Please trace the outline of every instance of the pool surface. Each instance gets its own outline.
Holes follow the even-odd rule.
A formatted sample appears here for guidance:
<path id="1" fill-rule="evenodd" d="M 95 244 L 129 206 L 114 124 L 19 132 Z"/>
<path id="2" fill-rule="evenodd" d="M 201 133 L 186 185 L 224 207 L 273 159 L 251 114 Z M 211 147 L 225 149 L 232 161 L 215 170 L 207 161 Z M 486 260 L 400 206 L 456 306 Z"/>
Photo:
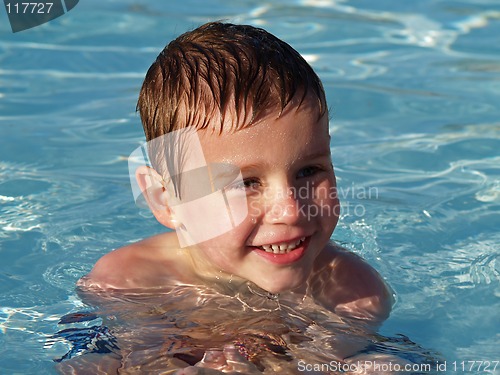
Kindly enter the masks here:
<path id="1" fill-rule="evenodd" d="M 374 340 L 375 351 L 395 352 L 408 359 L 444 365 L 428 373 L 500 373 L 499 329 L 500 293 L 500 105 L 500 4 L 494 0 L 374 1 L 311 0 L 295 1 L 198 1 L 166 2 L 81 0 L 70 13 L 36 28 L 12 34 L 5 11 L 0 9 L 0 374 L 55 374 L 56 360 L 89 351 L 83 342 L 94 336 L 95 350 L 113 353 L 115 332 L 135 332 L 124 324 L 113 327 L 78 298 L 74 285 L 104 253 L 164 230 L 146 210 L 135 205 L 129 182 L 127 156 L 145 140 L 135 106 L 142 79 L 154 58 L 170 39 L 209 20 L 225 20 L 263 27 L 294 46 L 311 63 L 323 81 L 331 110 L 332 150 L 342 204 L 342 216 L 332 239 L 362 256 L 381 273 L 396 293 L 395 309 Z M 138 309 L 129 324 L 140 332 L 179 334 L 158 330 L 164 311 L 174 308 L 155 302 L 159 309 L 156 315 Z M 329 332 L 341 338 L 346 329 L 325 318 L 331 331 L 311 332 L 317 361 L 329 357 L 324 345 Z M 289 352 L 280 349 L 280 332 L 274 332 L 272 337 L 253 336 L 260 348 L 264 345 L 287 364 Z M 189 292 L 174 291 L 179 300 L 180 318 L 189 307 Z M 232 305 L 221 296 L 210 296 L 210 308 Z M 118 311 L 125 298 L 106 317 L 123 318 Z M 246 317 L 259 327 L 259 314 L 249 307 L 254 315 Z M 274 307 L 263 309 L 272 323 Z M 290 324 L 301 328 L 306 320 L 299 318 Z"/>

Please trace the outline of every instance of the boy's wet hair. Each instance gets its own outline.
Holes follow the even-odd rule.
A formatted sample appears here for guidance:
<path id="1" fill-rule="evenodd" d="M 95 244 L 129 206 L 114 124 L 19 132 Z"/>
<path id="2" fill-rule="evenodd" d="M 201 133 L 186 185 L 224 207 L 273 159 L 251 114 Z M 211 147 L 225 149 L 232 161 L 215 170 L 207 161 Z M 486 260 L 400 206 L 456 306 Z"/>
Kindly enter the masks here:
<path id="1" fill-rule="evenodd" d="M 292 100 L 298 100 L 299 106 L 307 99 L 317 103 L 318 119 L 327 112 L 327 108 L 324 90 L 320 80 L 311 67 L 300 54 L 289 45 L 266 31 L 252 26 L 215 22 L 210 22 L 181 35 L 166 46 L 148 70 L 140 92 L 137 106 L 148 143 L 148 153 L 154 168 L 164 176 L 167 170 L 171 177 L 182 170 L 182 147 L 175 136 L 171 137 L 165 135 L 189 127 L 196 129 L 209 129 L 217 133 L 225 131 L 236 131 L 251 125 L 274 110 L 279 116 Z M 173 181 L 176 186 L 180 181 Z"/>
<path id="2" fill-rule="evenodd" d="M 211 128 L 219 133 L 225 130 L 235 131 L 253 124 L 265 110 L 277 108 L 279 115 L 296 95 L 301 95 L 300 103 L 310 94 L 317 102 L 320 117 L 326 113 L 327 109 L 324 91 L 320 79 L 301 55 L 289 45 L 261 28 L 245 25 L 237 25 L 212 21 L 178 37 L 166 46 L 149 69 L 144 80 L 137 105 L 148 141 L 173 131 L 192 125 L 197 129 Z M 231 116 L 230 129 L 224 129 L 223 125 L 227 126 L 226 115 Z"/>

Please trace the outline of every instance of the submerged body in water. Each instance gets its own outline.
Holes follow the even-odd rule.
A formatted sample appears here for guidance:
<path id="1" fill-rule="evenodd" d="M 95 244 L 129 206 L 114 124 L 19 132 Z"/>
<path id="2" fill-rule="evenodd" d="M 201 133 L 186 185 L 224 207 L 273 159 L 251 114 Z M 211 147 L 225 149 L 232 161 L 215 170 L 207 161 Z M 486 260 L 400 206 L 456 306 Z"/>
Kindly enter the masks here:
<path id="1" fill-rule="evenodd" d="M 272 294 L 250 282 L 206 285 L 174 283 L 161 289 L 113 290 L 81 290 L 82 296 L 90 305 L 99 306 L 85 314 L 70 314 L 60 322 L 73 325 L 88 320 L 86 328 L 71 328 L 59 332 L 56 337 L 72 343 L 72 349 L 57 366 L 62 373 L 138 373 L 180 373 L 190 366 L 205 366 L 227 370 L 228 352 L 234 351 L 233 373 L 296 374 L 336 373 L 335 369 L 353 369 L 365 360 L 389 361 L 393 363 L 427 362 L 431 360 L 423 350 L 409 341 L 401 341 L 391 348 L 391 341 L 377 334 L 375 326 L 359 319 L 343 318 L 319 305 L 307 294 L 291 292 Z M 88 340 L 82 344 L 82 330 Z M 398 357 L 398 345 L 404 354 Z M 408 349 L 417 354 L 408 357 Z M 100 318 L 102 325 L 92 325 Z M 207 373 L 221 373 L 203 369 Z"/>

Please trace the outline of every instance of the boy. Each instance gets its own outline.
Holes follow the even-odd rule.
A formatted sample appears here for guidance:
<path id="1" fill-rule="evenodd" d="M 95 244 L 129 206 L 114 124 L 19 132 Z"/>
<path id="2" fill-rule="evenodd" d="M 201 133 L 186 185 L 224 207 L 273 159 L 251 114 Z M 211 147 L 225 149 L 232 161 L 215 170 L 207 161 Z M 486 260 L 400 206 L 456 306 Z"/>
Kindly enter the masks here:
<path id="1" fill-rule="evenodd" d="M 265 31 L 254 27 L 219 23 L 208 23 L 177 38 L 164 49 L 150 68 L 141 89 L 138 106 L 148 143 L 148 150 L 153 168 L 144 166 L 137 169 L 136 177 L 143 196 L 158 221 L 176 232 L 168 232 L 116 250 L 101 258 L 90 273 L 79 281 L 81 287 L 121 290 L 161 288 L 172 283 L 234 285 L 250 282 L 272 294 L 288 292 L 313 297 L 317 303 L 340 315 L 365 320 L 376 325 L 388 317 L 392 300 L 387 288 L 375 270 L 357 256 L 329 242 L 338 220 L 339 211 L 334 172 L 331 162 L 328 111 L 322 84 L 310 66 L 292 47 Z"/>

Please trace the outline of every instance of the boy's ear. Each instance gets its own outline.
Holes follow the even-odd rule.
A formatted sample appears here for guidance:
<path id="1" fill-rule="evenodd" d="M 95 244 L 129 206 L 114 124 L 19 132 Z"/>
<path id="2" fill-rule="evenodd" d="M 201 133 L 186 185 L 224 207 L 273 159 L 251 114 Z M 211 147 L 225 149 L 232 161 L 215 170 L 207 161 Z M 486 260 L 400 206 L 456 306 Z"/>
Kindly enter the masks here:
<path id="1" fill-rule="evenodd" d="M 172 212 L 167 203 L 167 194 L 168 194 L 164 185 L 164 181 L 160 174 L 153 169 L 147 166 L 142 166 L 137 169 L 135 175 L 138 185 L 149 207 L 157 220 L 162 224 L 174 230 L 178 225 Z"/>

